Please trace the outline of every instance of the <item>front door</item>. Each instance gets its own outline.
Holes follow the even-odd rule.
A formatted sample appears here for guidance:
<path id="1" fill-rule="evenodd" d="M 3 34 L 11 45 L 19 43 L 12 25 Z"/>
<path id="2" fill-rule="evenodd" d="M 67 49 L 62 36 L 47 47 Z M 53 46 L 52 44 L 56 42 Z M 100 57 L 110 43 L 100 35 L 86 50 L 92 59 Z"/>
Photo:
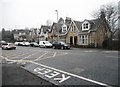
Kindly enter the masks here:
<path id="1" fill-rule="evenodd" d="M 77 43 L 77 36 L 74 36 L 74 44 L 76 47 Z"/>
<path id="2" fill-rule="evenodd" d="M 70 45 L 73 45 L 73 38 L 74 37 L 70 36 Z"/>

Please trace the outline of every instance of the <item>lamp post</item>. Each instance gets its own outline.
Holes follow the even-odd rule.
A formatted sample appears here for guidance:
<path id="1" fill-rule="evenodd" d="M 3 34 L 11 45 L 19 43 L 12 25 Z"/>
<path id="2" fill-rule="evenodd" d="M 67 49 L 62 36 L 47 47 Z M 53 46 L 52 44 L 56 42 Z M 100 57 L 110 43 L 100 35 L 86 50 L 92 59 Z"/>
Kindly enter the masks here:
<path id="1" fill-rule="evenodd" d="M 58 10 L 54 10 L 57 12 L 57 23 L 58 21 Z"/>
<path id="2" fill-rule="evenodd" d="M 60 40 L 59 33 L 59 31 L 57 35 L 58 41 Z M 57 12 L 57 24 L 58 22 L 58 10 L 54 10 Z"/>

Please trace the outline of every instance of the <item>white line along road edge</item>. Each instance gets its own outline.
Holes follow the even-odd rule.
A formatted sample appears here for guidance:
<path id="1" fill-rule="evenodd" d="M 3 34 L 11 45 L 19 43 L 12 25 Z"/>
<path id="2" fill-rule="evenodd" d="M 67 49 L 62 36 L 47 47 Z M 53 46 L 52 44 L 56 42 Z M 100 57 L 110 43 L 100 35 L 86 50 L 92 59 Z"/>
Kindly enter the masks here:
<path id="1" fill-rule="evenodd" d="M 71 76 L 76 77 L 80 79 L 94 83 L 99 85 L 109 87 L 113 87 L 109 85 L 104 83 L 100 82 L 90 79 L 80 76 L 67 72 L 61 70 L 51 67 L 38 63 L 32 61 L 28 61 L 34 64 L 39 65 L 43 67 L 44 67 L 55 70 L 55 71 L 59 71 L 59 72 L 67 74 Z"/>

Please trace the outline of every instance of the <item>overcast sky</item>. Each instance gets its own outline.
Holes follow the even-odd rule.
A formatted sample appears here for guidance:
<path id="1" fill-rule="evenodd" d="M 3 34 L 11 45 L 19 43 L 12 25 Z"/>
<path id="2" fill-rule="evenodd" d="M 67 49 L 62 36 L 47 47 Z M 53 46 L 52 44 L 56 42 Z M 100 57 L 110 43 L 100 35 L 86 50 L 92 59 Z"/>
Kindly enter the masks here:
<path id="1" fill-rule="evenodd" d="M 56 14 L 55 10 L 58 10 L 58 15 L 59 19 L 61 17 L 65 19 L 65 17 L 71 17 L 73 20 L 82 21 L 85 19 L 92 19 L 93 17 L 91 15 L 93 12 L 94 11 L 100 8 L 100 6 L 108 3 L 118 4 L 116 3 L 120 0 L 0 0 L 0 29 L 4 28 L 6 29 L 23 28 L 32 28 L 32 27 L 36 28 L 40 28 L 41 25 L 45 25 L 47 20 L 50 20 L 56 22 L 57 20 L 57 12 Z"/>

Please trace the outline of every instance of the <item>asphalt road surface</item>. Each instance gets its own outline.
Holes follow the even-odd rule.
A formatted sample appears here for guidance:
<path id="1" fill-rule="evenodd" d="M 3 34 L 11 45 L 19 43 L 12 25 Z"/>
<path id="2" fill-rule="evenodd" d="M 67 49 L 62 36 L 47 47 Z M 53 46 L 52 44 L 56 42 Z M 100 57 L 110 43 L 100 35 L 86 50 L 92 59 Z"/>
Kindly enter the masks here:
<path id="1" fill-rule="evenodd" d="M 70 50 L 63 50 L 48 48 L 30 47 L 17 47 L 17 49 L 15 50 L 4 50 L 3 49 L 1 58 L 3 59 L 3 63 L 12 64 L 20 64 L 22 68 L 33 74 L 46 80 L 56 85 L 88 85 L 107 86 L 117 86 L 119 82 L 118 77 L 118 59 L 120 58 L 118 55 L 118 51 L 105 50 L 101 49 L 79 48 L 73 48 Z"/>

